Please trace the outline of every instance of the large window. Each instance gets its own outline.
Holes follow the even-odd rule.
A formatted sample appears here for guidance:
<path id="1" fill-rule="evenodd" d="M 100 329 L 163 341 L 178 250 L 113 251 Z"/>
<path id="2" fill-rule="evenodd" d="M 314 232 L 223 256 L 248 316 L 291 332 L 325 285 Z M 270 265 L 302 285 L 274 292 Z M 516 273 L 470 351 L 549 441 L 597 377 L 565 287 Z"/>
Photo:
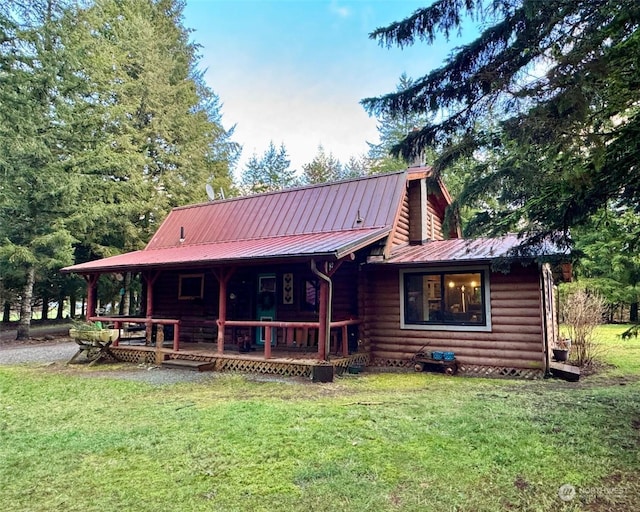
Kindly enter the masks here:
<path id="1" fill-rule="evenodd" d="M 488 272 L 480 269 L 468 270 L 437 271 L 401 271 L 402 315 L 402 327 L 411 328 L 457 330 L 490 330 Z"/>

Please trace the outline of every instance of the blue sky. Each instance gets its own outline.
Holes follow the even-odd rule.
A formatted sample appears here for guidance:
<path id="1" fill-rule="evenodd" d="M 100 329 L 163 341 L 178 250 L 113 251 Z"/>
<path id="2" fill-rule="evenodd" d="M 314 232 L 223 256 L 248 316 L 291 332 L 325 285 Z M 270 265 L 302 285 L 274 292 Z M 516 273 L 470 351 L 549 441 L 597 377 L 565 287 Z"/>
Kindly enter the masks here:
<path id="1" fill-rule="evenodd" d="M 453 47 L 462 44 L 459 39 L 448 44 L 443 40 L 433 47 L 421 44 L 403 50 L 382 48 L 367 35 L 376 28 L 403 19 L 431 1 L 394 0 L 187 0 L 183 19 L 186 27 L 194 30 L 191 38 L 201 46 L 200 67 L 205 70 L 207 84 L 221 97 L 224 126 L 236 125 L 234 140 L 244 146 L 237 174 L 254 151 L 260 157 L 272 139 L 277 147 L 283 142 L 290 156 L 292 168 L 299 170 L 314 157 L 320 144 L 345 164 L 351 156 L 361 155 L 368 150 L 366 142 L 378 142 L 376 121 L 365 113 L 359 102 L 363 97 L 380 95 L 394 90 L 402 72 L 416 78 L 439 66 Z"/>

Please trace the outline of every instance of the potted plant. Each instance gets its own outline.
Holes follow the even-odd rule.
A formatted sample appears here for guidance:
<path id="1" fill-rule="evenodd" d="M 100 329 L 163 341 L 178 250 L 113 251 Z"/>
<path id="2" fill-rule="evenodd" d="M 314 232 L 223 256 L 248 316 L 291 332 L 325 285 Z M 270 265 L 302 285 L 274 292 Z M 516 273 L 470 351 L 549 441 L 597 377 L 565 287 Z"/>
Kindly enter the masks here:
<path id="1" fill-rule="evenodd" d="M 568 359 L 568 355 L 570 350 L 571 344 L 571 339 L 562 337 L 557 340 L 552 348 L 554 360 L 560 362 L 566 362 Z"/>
<path id="2" fill-rule="evenodd" d="M 69 336 L 77 341 L 86 341 L 91 342 L 96 341 L 100 341 L 105 343 L 117 339 L 119 333 L 119 329 L 107 329 L 103 328 L 102 324 L 98 322 L 94 323 L 90 322 L 84 322 L 80 323 L 75 323 L 73 327 L 69 330 Z"/>

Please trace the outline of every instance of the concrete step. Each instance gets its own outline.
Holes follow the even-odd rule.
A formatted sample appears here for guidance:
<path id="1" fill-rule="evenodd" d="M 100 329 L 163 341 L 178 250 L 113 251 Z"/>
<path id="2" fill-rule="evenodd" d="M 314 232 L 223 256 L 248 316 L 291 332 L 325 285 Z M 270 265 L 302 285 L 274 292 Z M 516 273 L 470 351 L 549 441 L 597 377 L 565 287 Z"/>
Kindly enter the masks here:
<path id="1" fill-rule="evenodd" d="M 171 368 L 184 369 L 196 371 L 212 371 L 214 368 L 214 362 L 204 361 L 197 361 L 182 359 L 167 359 L 161 363 L 163 367 Z"/>

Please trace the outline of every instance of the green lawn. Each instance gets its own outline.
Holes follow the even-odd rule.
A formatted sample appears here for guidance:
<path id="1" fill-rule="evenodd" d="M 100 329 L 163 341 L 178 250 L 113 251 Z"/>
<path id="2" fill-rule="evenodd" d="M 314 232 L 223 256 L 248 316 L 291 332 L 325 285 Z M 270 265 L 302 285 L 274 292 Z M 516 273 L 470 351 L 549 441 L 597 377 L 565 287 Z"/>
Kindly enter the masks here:
<path id="1" fill-rule="evenodd" d="M 295 381 L 267 382 L 240 375 L 219 374 L 202 383 L 155 386 L 105 377 L 112 368 L 56 365 L 0 367 L 0 510 L 7 511 L 336 511 L 369 511 L 640 510 L 640 338 L 625 342 L 615 337 L 625 326 L 604 327 L 599 331 L 606 353 L 606 370 L 575 383 L 447 377 L 422 373 L 349 375 L 327 385 Z M 557 489 L 569 483 L 576 492 L 574 499 L 560 500 Z"/>

